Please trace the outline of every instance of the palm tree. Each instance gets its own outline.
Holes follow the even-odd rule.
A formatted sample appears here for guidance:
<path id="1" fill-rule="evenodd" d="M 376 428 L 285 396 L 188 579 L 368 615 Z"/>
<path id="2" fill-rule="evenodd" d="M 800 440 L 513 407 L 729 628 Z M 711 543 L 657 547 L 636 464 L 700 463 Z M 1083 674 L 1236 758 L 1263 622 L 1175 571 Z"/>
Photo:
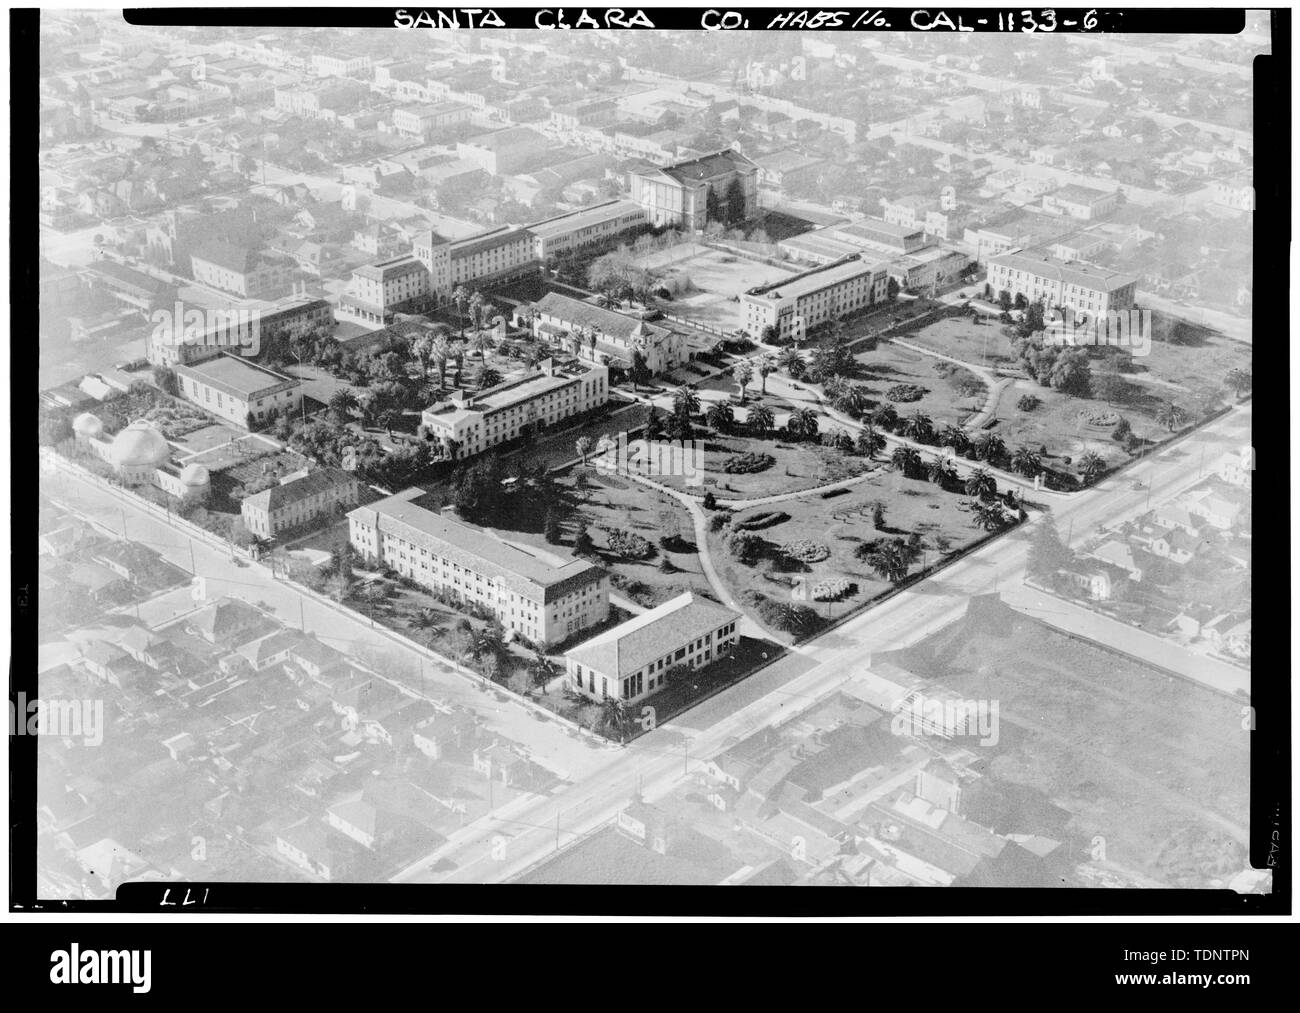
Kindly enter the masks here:
<path id="1" fill-rule="evenodd" d="M 440 387 L 445 387 L 445 378 L 447 364 L 451 356 L 451 344 L 445 335 L 437 335 L 432 339 L 428 355 L 430 360 L 438 369 Z"/>
<path id="2" fill-rule="evenodd" d="M 331 396 L 328 406 L 329 412 L 338 424 L 342 425 L 351 419 L 352 414 L 359 406 L 359 400 L 350 388 L 341 387 Z"/>
<path id="3" fill-rule="evenodd" d="M 470 338 L 469 345 L 470 349 L 478 353 L 481 361 L 485 360 L 486 352 L 494 348 L 494 344 L 490 335 L 485 331 L 479 330 Z"/>
<path id="4" fill-rule="evenodd" d="M 771 355 L 762 355 L 757 362 L 757 371 L 760 377 L 761 385 L 761 393 L 765 395 L 766 391 L 766 380 L 769 374 L 776 370 L 776 363 Z"/>
<path id="5" fill-rule="evenodd" d="M 544 686 L 559 675 L 559 669 L 551 659 L 542 651 L 534 651 L 534 657 L 529 661 L 528 668 L 534 686 Z"/>
<path id="6" fill-rule="evenodd" d="M 1006 445 L 1002 438 L 993 433 L 985 432 L 975 439 L 973 446 L 977 458 L 995 464 L 1006 455 Z"/>
<path id="7" fill-rule="evenodd" d="M 752 378 L 753 374 L 753 367 L 748 360 L 742 360 L 734 365 L 732 370 L 732 374 L 738 386 L 741 403 L 743 404 L 745 399 L 746 387 Z"/>
<path id="8" fill-rule="evenodd" d="M 1253 384 L 1252 371 L 1237 368 L 1230 371 L 1225 377 L 1225 385 L 1232 390 L 1239 400 L 1243 397 L 1245 392 L 1251 391 Z"/>
<path id="9" fill-rule="evenodd" d="M 1077 466 L 1085 484 L 1091 484 L 1105 469 L 1105 461 L 1099 454 L 1093 451 L 1088 451 L 1078 459 Z"/>
<path id="10" fill-rule="evenodd" d="M 996 480 L 990 471 L 984 467 L 975 467 L 968 475 L 964 484 L 966 494 L 979 499 L 989 499 L 997 493 L 997 485 Z"/>
<path id="11" fill-rule="evenodd" d="M 675 414 L 681 415 L 693 415 L 699 413 L 701 403 L 698 393 L 692 386 L 686 385 L 677 388 L 672 395 Z"/>
<path id="12" fill-rule="evenodd" d="M 940 445 L 951 448 L 955 453 L 960 454 L 964 452 L 969 448 L 970 442 L 969 436 L 964 428 L 953 423 L 947 423 L 939 434 L 938 441 Z"/>
<path id="13" fill-rule="evenodd" d="M 819 419 L 817 413 L 809 407 L 803 407 L 792 412 L 787 422 L 787 428 L 792 435 L 808 439 L 814 438 L 818 435 L 819 427 Z"/>
<path id="14" fill-rule="evenodd" d="M 771 432 L 775 424 L 775 414 L 771 408 L 761 403 L 748 409 L 747 422 L 750 431 L 760 435 L 765 435 Z"/>
<path id="15" fill-rule="evenodd" d="M 495 386 L 502 382 L 502 376 L 500 372 L 494 368 L 484 365 L 480 367 L 478 375 L 478 385 L 481 390 L 485 390 Z"/>
<path id="16" fill-rule="evenodd" d="M 437 610 L 430 608 L 421 608 L 410 617 L 409 624 L 411 628 L 423 633 L 426 644 L 442 635 L 443 617 Z"/>
<path id="17" fill-rule="evenodd" d="M 793 346 L 786 346 L 778 353 L 776 361 L 779 366 L 786 370 L 787 374 L 793 377 L 804 365 L 803 359 L 798 349 Z"/>
<path id="18" fill-rule="evenodd" d="M 433 338 L 428 334 L 422 334 L 411 342 L 409 348 L 409 355 L 419 365 L 421 381 L 427 380 L 429 357 L 432 346 Z"/>
<path id="19" fill-rule="evenodd" d="M 892 431 L 898 422 L 898 415 L 896 407 L 891 402 L 885 402 L 874 409 L 869 416 L 870 423 L 879 428 Z"/>
<path id="20" fill-rule="evenodd" d="M 1018 473 L 1030 478 L 1041 470 L 1041 458 L 1038 452 L 1026 446 L 1020 446 L 1011 457 L 1011 467 Z"/>
<path id="21" fill-rule="evenodd" d="M 477 329 L 480 324 L 481 310 L 484 302 L 482 294 L 476 290 L 469 297 L 467 309 L 470 322 L 473 328 Z"/>
<path id="22" fill-rule="evenodd" d="M 886 541 L 879 541 L 872 545 L 864 555 L 864 559 L 877 575 L 891 582 L 897 582 L 906 576 L 912 555 L 900 538 Z"/>
<path id="23" fill-rule="evenodd" d="M 451 343 L 450 350 L 450 357 L 456 368 L 456 383 L 459 388 L 461 384 L 464 362 L 466 351 L 466 344 L 462 341 L 456 341 Z"/>
<path id="24" fill-rule="evenodd" d="M 907 416 L 903 421 L 901 427 L 901 434 L 919 442 L 928 442 L 933 435 L 933 423 L 930 417 L 920 410 L 916 410 Z"/>
<path id="25" fill-rule="evenodd" d="M 631 723 L 631 719 L 626 707 L 622 701 L 612 697 L 606 697 L 602 702 L 599 724 L 607 733 L 612 733 L 621 741 L 625 738 L 625 734 Z"/>
<path id="26" fill-rule="evenodd" d="M 460 333 L 462 338 L 464 337 L 465 327 L 465 311 L 470 299 L 470 295 L 467 289 L 462 285 L 457 285 L 451 295 L 451 300 L 456 307 L 460 321 Z"/>
<path id="27" fill-rule="evenodd" d="M 576 440 L 575 448 L 579 455 L 583 466 L 587 464 L 587 458 L 591 451 L 594 445 L 594 441 L 589 436 L 583 435 Z"/>
<path id="28" fill-rule="evenodd" d="M 900 445 L 894 449 L 891 458 L 891 462 L 895 469 L 907 477 L 911 477 L 917 474 L 921 467 L 922 461 L 920 453 L 913 447 L 905 445 Z"/>
<path id="29" fill-rule="evenodd" d="M 1173 402 L 1165 401 L 1159 408 L 1156 415 L 1156 421 L 1165 426 L 1171 432 L 1183 424 L 1186 420 L 1186 411 L 1180 406 Z"/>
<path id="30" fill-rule="evenodd" d="M 971 523 L 985 531 L 997 531 L 1006 525 L 1007 519 L 1000 505 L 980 500 L 975 500 L 970 503 L 973 519 Z"/>
<path id="31" fill-rule="evenodd" d="M 726 432 L 734 426 L 734 413 L 730 404 L 719 402 L 710 406 L 706 413 L 705 418 L 707 424 L 717 432 Z"/>
<path id="32" fill-rule="evenodd" d="M 833 401 L 833 407 L 837 410 L 854 418 L 860 418 L 866 409 L 869 400 L 865 389 L 860 385 L 846 385 Z"/>
<path id="33" fill-rule="evenodd" d="M 491 327 L 495 318 L 501 316 L 500 311 L 495 305 L 490 302 L 484 301 L 479 309 L 480 327 L 487 329 Z"/>
<path id="34" fill-rule="evenodd" d="M 950 458 L 934 456 L 925 465 L 926 472 L 931 481 L 945 488 L 957 480 L 957 472 Z"/>
<path id="35" fill-rule="evenodd" d="M 858 453 L 870 458 L 884 448 L 886 444 L 885 437 L 872 426 L 868 425 L 862 429 L 856 440 L 856 446 Z"/>

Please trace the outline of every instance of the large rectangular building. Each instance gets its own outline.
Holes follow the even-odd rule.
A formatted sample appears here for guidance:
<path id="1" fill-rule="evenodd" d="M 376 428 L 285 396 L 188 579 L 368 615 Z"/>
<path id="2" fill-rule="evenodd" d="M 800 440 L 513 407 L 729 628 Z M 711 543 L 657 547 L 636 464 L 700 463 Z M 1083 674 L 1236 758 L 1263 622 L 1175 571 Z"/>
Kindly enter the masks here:
<path id="1" fill-rule="evenodd" d="M 1077 262 L 1064 261 L 1038 250 L 1021 250 L 998 255 L 989 260 L 987 281 L 996 299 L 1005 290 L 1013 299 L 1020 294 L 1031 302 L 1040 302 L 1049 307 L 1060 306 L 1090 315 L 1130 309 L 1135 305 L 1137 279 L 1099 266 Z"/>
<path id="2" fill-rule="evenodd" d="M 281 374 L 236 355 L 223 353 L 205 361 L 173 366 L 181 395 L 208 411 L 245 428 L 255 429 L 266 422 L 269 413 L 276 409 L 281 415 L 299 410 L 302 396 L 300 380 Z"/>
<path id="3" fill-rule="evenodd" d="M 731 148 L 692 160 L 660 168 L 647 168 L 628 172 L 632 199 L 644 207 L 651 223 L 657 226 L 675 226 L 691 231 L 703 230 L 708 221 L 710 208 L 716 208 L 716 214 L 729 218 L 728 200 L 733 182 L 738 184 L 743 204 L 741 219 L 751 219 L 757 211 L 759 166 Z"/>
<path id="4" fill-rule="evenodd" d="M 350 543 L 367 560 L 377 560 L 421 584 L 491 611 L 505 628 L 542 647 L 561 642 L 579 630 L 603 622 L 608 616 L 609 578 L 601 568 L 584 560 L 551 561 L 497 537 L 493 532 L 462 522 L 448 511 L 434 512 L 412 502 L 424 493 L 416 487 L 349 513 Z"/>
<path id="5" fill-rule="evenodd" d="M 449 246 L 449 264 L 450 284 L 453 289 L 459 285 L 472 286 L 537 275 L 541 271 L 534 252 L 533 235 L 523 227 L 505 226 L 482 234 L 451 242 Z"/>
<path id="6" fill-rule="evenodd" d="M 739 298 L 744 309 L 747 333 L 759 339 L 767 327 L 773 327 L 780 338 L 798 340 L 819 324 L 855 314 L 888 298 L 889 265 L 884 261 L 872 259 L 863 253 L 772 283 L 748 290 Z"/>
<path id="7" fill-rule="evenodd" d="M 355 507 L 358 503 L 361 485 L 356 476 L 348 472 L 331 468 L 320 468 L 282 480 L 279 484 L 246 497 L 241 503 L 241 515 L 245 525 L 252 534 L 265 539 L 273 538 L 285 531 L 305 528 L 317 520 L 330 517 L 338 509 Z"/>
<path id="8" fill-rule="evenodd" d="M 527 226 L 528 231 L 533 235 L 535 258 L 541 262 L 558 255 L 601 244 L 624 234 L 638 230 L 648 225 L 647 210 L 637 202 L 625 200 L 612 200 L 595 206 L 571 212 Z"/>
<path id="9" fill-rule="evenodd" d="M 422 425 L 454 457 L 467 457 L 518 437 L 530 426 L 537 430 L 551 426 L 566 418 L 604 405 L 609 397 L 608 368 L 597 364 L 560 367 L 547 358 L 539 366 L 539 372 L 510 380 L 481 392 L 454 391 L 450 401 L 435 404 L 422 412 Z"/>
<path id="10" fill-rule="evenodd" d="M 551 291 L 531 307 L 534 333 L 569 346 L 571 351 L 580 358 L 605 365 L 631 366 L 635 352 L 640 352 L 648 368 L 656 375 L 668 372 L 684 364 L 689 357 L 685 335 L 679 331 Z"/>
<path id="11" fill-rule="evenodd" d="M 430 272 L 424 263 L 412 253 L 355 268 L 347 289 L 339 300 L 339 313 L 361 322 L 382 326 L 390 322 L 394 313 L 403 311 L 418 312 L 430 302 L 433 295 Z"/>
<path id="12" fill-rule="evenodd" d="M 567 682 L 572 689 L 594 699 L 612 698 L 628 704 L 665 688 L 667 673 L 677 666 L 703 667 L 730 653 L 739 640 L 738 625 L 741 615 L 688 591 L 572 649 L 565 653 Z"/>

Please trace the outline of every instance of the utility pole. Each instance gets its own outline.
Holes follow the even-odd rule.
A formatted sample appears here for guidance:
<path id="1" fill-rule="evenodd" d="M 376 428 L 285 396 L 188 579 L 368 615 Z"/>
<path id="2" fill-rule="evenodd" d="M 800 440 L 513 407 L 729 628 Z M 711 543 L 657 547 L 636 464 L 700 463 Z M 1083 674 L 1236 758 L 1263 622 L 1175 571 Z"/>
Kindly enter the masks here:
<path id="1" fill-rule="evenodd" d="M 299 594 L 300 618 L 300 626 L 301 630 L 304 634 L 306 633 L 305 618 L 305 611 L 303 598 L 301 594 Z"/>
<path id="2" fill-rule="evenodd" d="M 197 576 L 197 568 L 194 549 L 193 538 L 188 539 L 192 574 Z"/>

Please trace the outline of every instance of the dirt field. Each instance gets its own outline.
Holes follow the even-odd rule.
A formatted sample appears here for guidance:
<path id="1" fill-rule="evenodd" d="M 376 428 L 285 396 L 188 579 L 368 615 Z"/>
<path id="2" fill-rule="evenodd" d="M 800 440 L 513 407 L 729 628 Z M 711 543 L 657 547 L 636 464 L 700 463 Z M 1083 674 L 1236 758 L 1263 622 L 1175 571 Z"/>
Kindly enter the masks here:
<path id="1" fill-rule="evenodd" d="M 637 264 L 656 270 L 667 283 L 688 284 L 682 294 L 661 306 L 665 312 L 690 318 L 704 324 L 726 330 L 742 327 L 744 322 L 741 304 L 731 299 L 752 287 L 788 278 L 794 272 L 702 246 L 684 245 L 650 253 L 638 259 Z"/>

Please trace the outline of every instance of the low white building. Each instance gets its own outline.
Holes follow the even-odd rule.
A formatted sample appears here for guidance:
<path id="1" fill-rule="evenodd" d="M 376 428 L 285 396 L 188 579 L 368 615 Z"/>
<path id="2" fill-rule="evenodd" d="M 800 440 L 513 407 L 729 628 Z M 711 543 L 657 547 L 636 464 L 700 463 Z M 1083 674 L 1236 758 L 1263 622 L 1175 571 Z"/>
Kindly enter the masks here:
<path id="1" fill-rule="evenodd" d="M 636 701 L 664 688 L 668 671 L 678 666 L 703 667 L 728 654 L 739 641 L 738 624 L 741 614 L 687 592 L 566 652 L 567 682 L 572 689 L 595 699 L 613 698 L 625 702 Z"/>

